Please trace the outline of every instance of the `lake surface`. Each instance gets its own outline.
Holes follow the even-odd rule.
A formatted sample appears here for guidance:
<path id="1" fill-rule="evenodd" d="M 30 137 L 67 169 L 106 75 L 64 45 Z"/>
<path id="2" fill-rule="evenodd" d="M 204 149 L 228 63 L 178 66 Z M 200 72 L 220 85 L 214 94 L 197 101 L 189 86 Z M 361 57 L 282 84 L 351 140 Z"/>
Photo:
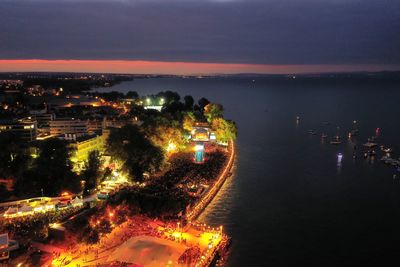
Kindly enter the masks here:
<path id="1" fill-rule="evenodd" d="M 377 127 L 382 128 L 378 142 L 400 151 L 400 85 L 343 82 L 339 83 L 329 82 L 273 81 L 265 79 L 235 78 L 182 79 L 176 78 L 154 78 L 150 79 L 138 79 L 101 90 L 136 91 L 141 95 L 152 94 L 166 90 L 177 91 L 181 96 L 190 95 L 198 99 L 203 96 L 214 102 L 223 104 L 226 117 L 235 121 L 239 130 L 237 144 L 238 154 L 234 175 L 226 183 L 216 198 L 199 219 L 214 226 L 224 225 L 224 229 L 233 239 L 229 266 L 397 266 L 400 254 L 400 180 L 393 179 L 396 169 L 380 162 L 381 152 L 375 159 L 364 159 L 361 144 L 374 134 Z M 352 128 L 355 119 L 360 133 L 355 140 L 349 141 L 346 136 Z M 337 132 L 343 136 L 343 143 L 337 146 L 328 143 Z M 330 135 L 325 143 L 320 142 L 322 131 Z M 343 153 L 343 162 L 338 163 L 337 153 Z M 353 158 L 354 145 L 357 145 L 357 158 Z M 316 135 L 309 135 L 308 129 L 315 129 Z M 300 121 L 296 124 L 296 116 L 300 116 Z"/>

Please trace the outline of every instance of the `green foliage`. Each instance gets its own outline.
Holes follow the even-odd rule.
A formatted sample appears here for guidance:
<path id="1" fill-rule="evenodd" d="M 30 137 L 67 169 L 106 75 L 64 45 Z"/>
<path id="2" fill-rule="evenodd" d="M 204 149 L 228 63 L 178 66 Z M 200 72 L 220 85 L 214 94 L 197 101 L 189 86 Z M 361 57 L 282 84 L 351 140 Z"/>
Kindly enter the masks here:
<path id="1" fill-rule="evenodd" d="M 184 105 L 186 110 L 191 110 L 193 109 L 194 101 L 193 97 L 189 95 L 188 95 L 184 97 Z"/>
<path id="2" fill-rule="evenodd" d="M 86 181 L 85 182 L 85 185 L 84 192 L 87 192 L 87 190 L 91 190 L 97 187 L 100 182 L 101 173 L 100 169 L 102 165 L 101 156 L 99 152 L 100 151 L 94 150 L 96 151 L 91 151 L 89 154 L 83 170 L 81 173 L 82 180 Z"/>
<path id="3" fill-rule="evenodd" d="M 29 164 L 30 160 L 30 156 L 28 155 L 27 150 L 24 146 L 24 142 L 22 141 L 16 136 L 8 132 L 0 133 L 0 178 L 6 178 L 10 177 L 17 178 L 26 169 Z"/>
<path id="4" fill-rule="evenodd" d="M 222 118 L 223 116 L 223 106 L 219 104 L 215 104 L 211 103 L 204 107 L 204 115 L 209 123 L 212 123 L 215 118 Z"/>
<path id="5" fill-rule="evenodd" d="M 163 98 L 165 99 L 165 103 L 169 104 L 175 102 L 179 102 L 180 100 L 180 96 L 177 92 L 167 91 L 163 91 L 165 92 L 160 92 L 155 96 L 158 98 Z"/>
<path id="6" fill-rule="evenodd" d="M 191 131 L 193 126 L 196 121 L 196 118 L 193 112 L 188 112 L 184 114 L 182 125 L 183 129 L 189 132 Z"/>
<path id="7" fill-rule="evenodd" d="M 74 192 L 78 192 L 80 187 L 78 177 L 72 170 L 72 165 L 69 158 L 70 158 L 71 150 L 65 141 L 53 138 L 42 141 L 40 144 L 39 151 L 39 156 L 34 160 L 32 169 L 26 171 L 17 181 L 15 185 L 16 194 L 28 196 L 27 195 L 37 196 L 41 194 L 41 189 L 43 189 L 44 194 L 48 196 L 54 196 L 59 195 L 62 191 L 67 190 Z"/>
<path id="8" fill-rule="evenodd" d="M 234 140 L 236 139 L 237 131 L 236 125 L 231 121 L 226 120 L 222 118 L 215 118 L 212 123 L 212 127 L 216 134 L 217 140 L 222 142 L 226 142 L 232 139 Z"/>
<path id="9" fill-rule="evenodd" d="M 134 99 L 138 99 L 139 97 L 138 93 L 135 91 L 129 91 L 126 93 L 126 97 L 129 98 Z"/>
<path id="10" fill-rule="evenodd" d="M 156 146 L 162 148 L 165 152 L 171 143 L 175 145 L 178 150 L 179 150 L 185 147 L 187 141 L 184 136 L 184 131 L 180 122 L 175 120 L 171 120 L 166 118 L 161 115 L 157 115 L 159 116 L 154 116 L 150 118 L 142 125 L 145 133 L 149 140 Z"/>
<path id="11" fill-rule="evenodd" d="M 198 102 L 198 103 L 200 110 L 203 110 L 205 106 L 209 104 L 210 102 L 209 100 L 203 97 L 204 98 L 199 99 Z"/>
<path id="12" fill-rule="evenodd" d="M 111 133 L 107 141 L 107 150 L 110 155 L 122 163 L 123 170 L 129 174 L 131 178 L 142 182 L 144 172 L 154 172 L 160 170 L 164 160 L 164 156 L 161 148 L 154 146 L 149 139 L 147 139 L 137 126 L 131 125 L 127 125 L 119 129 L 114 129 Z"/>

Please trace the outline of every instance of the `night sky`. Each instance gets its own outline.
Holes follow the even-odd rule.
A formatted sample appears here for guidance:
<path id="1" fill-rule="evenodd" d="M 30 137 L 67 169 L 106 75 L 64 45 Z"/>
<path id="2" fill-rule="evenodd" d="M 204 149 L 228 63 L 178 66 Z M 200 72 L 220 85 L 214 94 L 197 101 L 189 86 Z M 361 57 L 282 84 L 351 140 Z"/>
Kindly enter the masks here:
<path id="1" fill-rule="evenodd" d="M 0 70 L 5 72 L 5 65 L 29 69 L 37 61 L 25 61 L 31 59 L 51 60 L 78 60 L 69 63 L 74 64 L 80 60 L 109 60 L 126 61 L 139 67 L 147 61 L 167 62 L 220 63 L 215 71 L 228 71 L 231 64 L 240 64 L 234 71 L 246 70 L 260 72 L 278 69 L 283 72 L 297 66 L 298 70 L 335 69 L 351 70 L 352 66 L 357 69 L 400 69 L 400 1 L 396 0 L 263 0 L 132 0 L 110 1 L 88 0 L 84 1 L 72 0 L 1 0 L 0 15 Z M 204 70 L 208 64 L 200 64 Z M 50 61 L 55 69 L 55 61 Z"/>

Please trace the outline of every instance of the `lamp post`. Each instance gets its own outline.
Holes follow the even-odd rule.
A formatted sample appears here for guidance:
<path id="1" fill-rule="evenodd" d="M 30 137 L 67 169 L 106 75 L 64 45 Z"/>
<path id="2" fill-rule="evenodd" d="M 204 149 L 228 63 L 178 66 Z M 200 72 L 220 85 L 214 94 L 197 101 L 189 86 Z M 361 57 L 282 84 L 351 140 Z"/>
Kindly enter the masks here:
<path id="1" fill-rule="evenodd" d="M 42 198 L 44 196 L 43 192 L 43 188 L 41 188 L 41 192 Z"/>
<path id="2" fill-rule="evenodd" d="M 82 196 L 84 194 L 84 190 L 86 181 L 85 180 L 82 180 L 80 181 L 81 187 Z"/>

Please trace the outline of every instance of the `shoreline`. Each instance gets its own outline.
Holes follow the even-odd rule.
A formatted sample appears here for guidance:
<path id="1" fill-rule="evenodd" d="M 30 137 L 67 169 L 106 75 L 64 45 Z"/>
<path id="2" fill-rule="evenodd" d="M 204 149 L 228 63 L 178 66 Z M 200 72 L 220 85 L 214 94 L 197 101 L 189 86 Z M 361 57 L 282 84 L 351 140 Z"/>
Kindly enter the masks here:
<path id="1" fill-rule="evenodd" d="M 215 197 L 225 182 L 228 177 L 230 176 L 233 165 L 236 155 L 236 150 L 234 140 L 230 140 L 228 146 L 228 150 L 229 154 L 228 159 L 222 171 L 214 182 L 210 188 L 202 198 L 198 201 L 196 203 L 192 209 L 186 214 L 186 218 L 189 223 L 194 220 L 196 220 L 207 207 L 209 204 Z"/>
<path id="2" fill-rule="evenodd" d="M 228 145 L 228 150 L 229 154 L 228 159 L 222 171 L 212 185 L 205 195 L 200 199 L 186 216 L 187 222 L 188 220 L 188 225 L 192 224 L 196 224 L 195 220 L 202 214 L 221 189 L 228 177 L 230 177 L 232 173 L 231 172 L 236 155 L 236 151 L 235 144 L 233 140 L 231 140 Z M 204 259 L 200 261 L 199 267 L 208 267 L 213 265 L 213 262 L 217 266 L 225 266 L 226 261 L 228 257 L 227 253 L 228 253 L 231 242 L 231 238 L 226 234 L 222 234 L 222 238 L 221 242 L 215 247 L 209 251 L 209 256 Z M 220 226 L 221 232 L 222 233 L 222 226 Z"/>

